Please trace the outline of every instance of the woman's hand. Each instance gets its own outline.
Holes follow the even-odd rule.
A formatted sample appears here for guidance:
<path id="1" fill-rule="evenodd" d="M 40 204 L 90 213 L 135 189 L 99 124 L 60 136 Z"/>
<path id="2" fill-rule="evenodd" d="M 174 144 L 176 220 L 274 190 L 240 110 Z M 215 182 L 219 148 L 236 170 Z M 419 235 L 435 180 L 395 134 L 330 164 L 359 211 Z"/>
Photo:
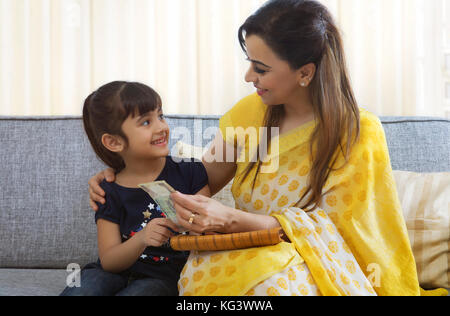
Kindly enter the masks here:
<path id="1" fill-rule="evenodd" d="M 210 232 L 228 233 L 233 222 L 233 216 L 235 210 L 220 203 L 213 199 L 204 196 L 196 195 L 197 196 L 185 195 L 178 192 L 171 194 L 177 214 L 178 223 L 183 227 L 192 232 L 199 234 Z"/>
<path id="2" fill-rule="evenodd" d="M 100 183 L 105 179 L 109 182 L 115 182 L 115 173 L 113 169 L 109 168 L 99 173 L 90 179 L 88 183 L 89 185 L 89 198 L 90 196 L 89 202 L 91 207 L 94 211 L 98 211 L 98 207 L 96 202 L 103 204 L 106 202 L 104 198 L 105 194 L 104 190 L 100 187 Z"/>
<path id="3" fill-rule="evenodd" d="M 222 233 L 237 233 L 263 230 L 282 227 L 275 217 L 245 212 L 226 206 L 213 199 L 202 196 L 194 196 L 186 195 L 176 192 L 171 195 L 177 213 L 177 217 L 179 224 L 188 230 L 195 233 L 207 233 L 211 232 Z"/>

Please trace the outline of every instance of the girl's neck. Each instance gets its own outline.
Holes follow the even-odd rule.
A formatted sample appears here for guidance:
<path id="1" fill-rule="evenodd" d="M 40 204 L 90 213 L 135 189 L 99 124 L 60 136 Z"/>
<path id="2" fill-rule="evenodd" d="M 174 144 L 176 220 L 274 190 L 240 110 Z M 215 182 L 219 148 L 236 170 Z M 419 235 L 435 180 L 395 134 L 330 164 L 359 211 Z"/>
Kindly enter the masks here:
<path id="1" fill-rule="evenodd" d="M 159 176 L 163 170 L 165 166 L 167 157 L 154 158 L 156 159 L 143 160 L 125 161 L 126 168 L 119 173 L 116 178 L 116 183 L 122 186 L 126 187 L 130 187 L 137 188 L 139 184 L 151 182 L 155 181 Z"/>

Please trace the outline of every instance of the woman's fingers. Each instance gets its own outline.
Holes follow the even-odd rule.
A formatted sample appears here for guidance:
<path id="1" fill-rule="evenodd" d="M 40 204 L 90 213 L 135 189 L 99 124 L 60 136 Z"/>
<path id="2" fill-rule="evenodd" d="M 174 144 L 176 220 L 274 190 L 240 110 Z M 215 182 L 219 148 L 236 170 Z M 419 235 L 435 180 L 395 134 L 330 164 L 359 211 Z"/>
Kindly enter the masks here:
<path id="1" fill-rule="evenodd" d="M 177 216 L 178 224 L 183 227 L 190 230 L 192 228 L 189 222 L 190 217 L 193 213 L 189 210 L 180 205 L 175 202 L 174 205 L 175 208 L 177 212 Z"/>
<path id="2" fill-rule="evenodd" d="M 89 199 L 90 206 L 95 212 L 98 211 L 98 207 L 96 203 L 94 201 L 90 200 Z"/>
<path id="3" fill-rule="evenodd" d="M 109 168 L 105 170 L 104 169 L 103 174 L 105 179 L 109 182 L 114 182 L 115 180 L 115 173 L 114 169 L 110 168 Z"/>
<path id="4" fill-rule="evenodd" d="M 202 213 L 204 197 L 198 196 L 187 195 L 177 192 L 176 193 L 172 193 L 171 196 L 176 205 L 177 204 L 178 204 L 191 213 L 197 213 L 201 214 Z M 188 214 L 188 218 L 190 215 L 192 214 Z"/>
<path id="5" fill-rule="evenodd" d="M 179 224 L 180 225 L 185 228 L 192 232 L 199 234 L 201 234 L 205 232 L 205 229 L 202 224 L 201 226 L 200 219 L 198 216 L 195 216 L 193 222 L 191 223 L 187 220 L 178 216 L 177 216 Z"/>
<path id="6" fill-rule="evenodd" d="M 105 178 L 109 182 L 115 181 L 115 174 L 113 169 L 109 168 L 97 174 L 89 180 L 88 185 L 89 183 L 89 195 L 90 201 L 89 199 L 90 206 L 94 211 L 98 211 L 98 207 L 96 203 L 97 202 L 102 204 L 106 204 L 105 197 L 105 191 L 101 188 L 100 184 Z"/>
<path id="7" fill-rule="evenodd" d="M 104 179 L 103 171 L 93 177 L 88 181 L 89 187 L 89 191 L 92 199 L 95 201 L 94 197 L 99 196 L 103 197 L 105 194 L 104 190 L 100 187 L 100 184 Z M 99 202 L 101 201 L 96 201 Z"/>
<path id="8" fill-rule="evenodd" d="M 106 201 L 104 197 L 104 194 L 102 195 L 99 194 L 94 191 L 93 190 L 90 186 L 89 189 L 89 193 L 90 201 L 92 201 L 95 205 L 95 202 L 102 203 L 100 204 L 105 204 Z"/>

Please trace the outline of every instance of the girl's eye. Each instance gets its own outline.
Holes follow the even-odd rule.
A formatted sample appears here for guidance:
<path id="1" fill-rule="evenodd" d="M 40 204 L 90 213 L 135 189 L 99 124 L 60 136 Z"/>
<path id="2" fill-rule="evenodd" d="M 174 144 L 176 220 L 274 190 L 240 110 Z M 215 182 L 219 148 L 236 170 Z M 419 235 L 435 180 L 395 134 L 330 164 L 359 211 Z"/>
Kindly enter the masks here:
<path id="1" fill-rule="evenodd" d="M 145 121 L 141 124 L 144 126 L 149 126 L 150 125 L 150 121 L 148 120 Z"/>
<path id="2" fill-rule="evenodd" d="M 164 114 L 162 114 L 159 116 L 160 120 L 165 120 L 165 118 Z"/>

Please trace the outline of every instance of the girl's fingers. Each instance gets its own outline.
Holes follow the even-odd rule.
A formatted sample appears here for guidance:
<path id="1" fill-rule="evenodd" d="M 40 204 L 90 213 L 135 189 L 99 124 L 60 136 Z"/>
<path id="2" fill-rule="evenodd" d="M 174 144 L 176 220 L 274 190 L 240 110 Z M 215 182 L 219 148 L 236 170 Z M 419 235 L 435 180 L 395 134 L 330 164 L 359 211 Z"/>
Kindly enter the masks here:
<path id="1" fill-rule="evenodd" d="M 164 231 L 153 231 L 151 235 L 151 238 L 157 239 L 161 241 L 167 241 L 171 236 L 172 238 L 172 233 L 168 230 L 167 229 Z"/>
<path id="2" fill-rule="evenodd" d="M 154 219 L 153 221 L 155 225 L 153 229 L 151 230 L 154 230 L 160 233 L 170 232 L 170 236 L 169 237 L 174 234 L 168 229 L 172 229 L 172 230 L 177 232 L 179 230 L 178 229 L 177 225 L 170 220 L 165 218 L 157 218 L 159 219 Z"/>
<path id="3" fill-rule="evenodd" d="M 178 228 L 176 224 L 170 220 L 168 219 L 163 219 L 163 221 L 159 224 L 166 228 L 172 229 L 173 231 L 178 232 Z"/>
<path id="4" fill-rule="evenodd" d="M 156 241 L 161 244 L 163 244 L 169 240 L 174 234 L 166 228 L 161 226 L 158 226 L 154 228 L 149 235 L 149 239 L 152 240 Z"/>

